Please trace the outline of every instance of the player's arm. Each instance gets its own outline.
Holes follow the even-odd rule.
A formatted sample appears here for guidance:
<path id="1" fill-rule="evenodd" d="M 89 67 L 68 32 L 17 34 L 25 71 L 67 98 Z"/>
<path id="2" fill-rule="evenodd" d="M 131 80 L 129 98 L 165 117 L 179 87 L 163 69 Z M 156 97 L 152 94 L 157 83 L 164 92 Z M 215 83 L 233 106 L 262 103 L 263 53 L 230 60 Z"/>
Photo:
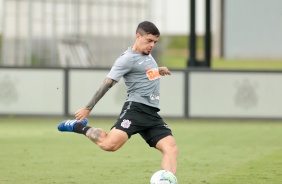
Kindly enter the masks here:
<path id="1" fill-rule="evenodd" d="M 94 95 L 86 106 L 85 108 L 79 109 L 79 110 L 74 113 L 76 114 L 74 114 L 77 120 L 81 121 L 85 118 L 90 114 L 90 112 L 98 102 L 106 93 L 109 89 L 117 83 L 118 82 L 114 80 L 109 78 L 106 78 L 103 82 L 99 88 L 95 93 Z"/>
<path id="2" fill-rule="evenodd" d="M 167 67 L 159 67 L 158 70 L 159 70 L 159 74 L 162 76 L 169 75 L 171 75 L 171 73 Z"/>
<path id="3" fill-rule="evenodd" d="M 89 110 L 90 111 L 92 110 L 97 103 L 106 93 L 109 89 L 117 83 L 115 80 L 108 78 L 106 78 L 103 82 L 102 84 L 96 92 L 92 98 L 86 106 L 85 108 Z"/>

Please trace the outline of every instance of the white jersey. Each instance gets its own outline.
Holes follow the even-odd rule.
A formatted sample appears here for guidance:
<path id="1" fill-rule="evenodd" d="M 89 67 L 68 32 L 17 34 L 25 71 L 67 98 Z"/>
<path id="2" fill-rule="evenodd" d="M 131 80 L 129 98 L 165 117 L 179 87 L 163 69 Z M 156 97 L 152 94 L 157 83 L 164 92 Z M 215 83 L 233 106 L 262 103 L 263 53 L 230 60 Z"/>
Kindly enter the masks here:
<path id="1" fill-rule="evenodd" d="M 110 71 L 107 77 L 112 79 L 118 82 L 123 76 L 125 83 L 127 87 L 127 97 L 126 101 L 130 101 L 137 102 L 150 106 L 155 107 L 159 109 L 160 87 L 160 76 L 158 70 L 158 66 L 151 54 L 145 55 L 139 53 L 133 50 L 130 46 L 115 62 Z"/>

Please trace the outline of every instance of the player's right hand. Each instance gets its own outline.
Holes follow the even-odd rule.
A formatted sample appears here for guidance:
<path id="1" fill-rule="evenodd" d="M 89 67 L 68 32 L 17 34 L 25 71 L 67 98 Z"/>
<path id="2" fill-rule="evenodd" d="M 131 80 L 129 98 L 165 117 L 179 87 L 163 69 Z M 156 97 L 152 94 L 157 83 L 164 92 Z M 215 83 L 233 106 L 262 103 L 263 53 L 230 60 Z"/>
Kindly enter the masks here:
<path id="1" fill-rule="evenodd" d="M 90 110 L 86 108 L 82 108 L 78 110 L 74 113 L 75 117 L 78 121 L 79 122 L 80 122 L 84 119 L 90 114 Z"/>

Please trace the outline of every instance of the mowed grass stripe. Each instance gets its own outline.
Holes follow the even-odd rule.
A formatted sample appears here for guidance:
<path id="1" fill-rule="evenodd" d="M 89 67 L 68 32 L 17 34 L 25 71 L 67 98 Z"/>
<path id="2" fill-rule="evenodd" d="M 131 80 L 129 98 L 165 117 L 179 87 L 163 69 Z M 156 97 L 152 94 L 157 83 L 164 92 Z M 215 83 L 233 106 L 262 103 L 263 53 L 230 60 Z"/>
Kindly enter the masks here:
<path id="1" fill-rule="evenodd" d="M 241 165 L 234 170 L 223 174 L 219 175 L 208 182 L 211 183 L 223 184 L 227 183 L 234 184 L 238 184 L 242 182 L 243 181 L 248 181 L 248 184 L 280 184 L 282 180 L 282 172 L 281 174 L 282 168 L 282 150 L 279 150 L 275 151 L 270 154 L 257 158 L 246 163 Z"/>

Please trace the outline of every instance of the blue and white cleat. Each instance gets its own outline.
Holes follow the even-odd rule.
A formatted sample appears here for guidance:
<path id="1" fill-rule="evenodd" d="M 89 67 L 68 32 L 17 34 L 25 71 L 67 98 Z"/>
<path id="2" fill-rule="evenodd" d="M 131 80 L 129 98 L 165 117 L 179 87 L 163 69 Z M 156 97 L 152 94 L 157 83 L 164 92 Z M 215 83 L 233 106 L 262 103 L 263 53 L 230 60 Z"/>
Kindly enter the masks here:
<path id="1" fill-rule="evenodd" d="M 75 124 L 79 123 L 78 120 L 74 119 L 75 120 L 65 120 L 61 122 L 58 126 L 58 130 L 64 132 L 64 131 L 73 132 L 74 126 Z M 85 125 L 87 124 L 88 120 L 86 117 L 85 119 L 83 119 L 80 123 L 84 124 Z"/>

